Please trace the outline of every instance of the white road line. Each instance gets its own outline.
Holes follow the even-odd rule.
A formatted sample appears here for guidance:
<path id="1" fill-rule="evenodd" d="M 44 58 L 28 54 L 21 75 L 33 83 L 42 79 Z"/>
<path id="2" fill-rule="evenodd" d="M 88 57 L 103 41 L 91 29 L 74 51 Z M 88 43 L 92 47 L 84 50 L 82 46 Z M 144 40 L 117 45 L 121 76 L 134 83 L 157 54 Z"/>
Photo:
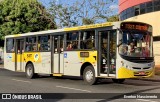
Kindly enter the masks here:
<path id="1" fill-rule="evenodd" d="M 80 89 L 67 87 L 61 86 L 56 86 L 56 87 L 68 89 L 76 90 L 81 91 L 90 92 L 92 91 Z"/>
<path id="2" fill-rule="evenodd" d="M 157 102 L 159 101 L 155 101 L 143 99 L 136 99 L 140 101 L 151 102 Z"/>
<path id="3" fill-rule="evenodd" d="M 21 82 L 30 83 L 32 83 L 30 81 L 26 81 L 22 80 L 12 79 L 12 80 Z"/>

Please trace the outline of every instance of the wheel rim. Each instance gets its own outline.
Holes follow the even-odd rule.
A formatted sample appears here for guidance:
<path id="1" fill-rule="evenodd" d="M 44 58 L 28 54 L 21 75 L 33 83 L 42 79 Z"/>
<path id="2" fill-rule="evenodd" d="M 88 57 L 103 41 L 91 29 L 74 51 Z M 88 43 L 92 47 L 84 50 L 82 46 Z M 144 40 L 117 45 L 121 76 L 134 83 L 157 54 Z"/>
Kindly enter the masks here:
<path id="1" fill-rule="evenodd" d="M 93 80 L 93 72 L 90 70 L 89 69 L 86 73 L 86 79 L 89 83 L 90 82 Z"/>
<path id="2" fill-rule="evenodd" d="M 31 76 L 32 72 L 32 68 L 30 67 L 28 67 L 27 70 L 27 75 L 30 76 Z"/>

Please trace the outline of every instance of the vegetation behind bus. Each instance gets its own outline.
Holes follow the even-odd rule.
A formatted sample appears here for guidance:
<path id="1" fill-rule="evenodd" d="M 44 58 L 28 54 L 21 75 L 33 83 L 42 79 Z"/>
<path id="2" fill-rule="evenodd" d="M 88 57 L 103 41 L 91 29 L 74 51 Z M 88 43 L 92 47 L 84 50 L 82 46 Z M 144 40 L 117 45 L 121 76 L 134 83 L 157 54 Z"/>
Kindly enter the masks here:
<path id="1" fill-rule="evenodd" d="M 59 28 L 75 26 L 80 25 L 85 25 L 97 23 L 102 23 L 108 21 L 118 21 L 118 13 L 116 9 L 116 8 L 110 6 L 116 2 L 116 0 L 79 0 L 74 0 L 73 2 L 69 2 L 69 4 L 61 2 L 56 0 L 52 0 L 51 4 L 49 8 L 50 13 L 56 18 L 54 19 L 58 19 L 57 25 Z M 110 16 L 112 15 L 117 15 L 115 16 Z M 116 11 L 117 13 L 115 13 Z"/>
<path id="2" fill-rule="evenodd" d="M 4 39 L 4 36 L 14 34 L 19 34 L 29 32 L 33 32 L 50 29 L 55 29 L 56 27 L 54 20 L 54 19 L 46 10 L 37 0 L 4 0 L 0 2 L 0 11 L 1 9 L 0 16 L 0 39 Z"/>

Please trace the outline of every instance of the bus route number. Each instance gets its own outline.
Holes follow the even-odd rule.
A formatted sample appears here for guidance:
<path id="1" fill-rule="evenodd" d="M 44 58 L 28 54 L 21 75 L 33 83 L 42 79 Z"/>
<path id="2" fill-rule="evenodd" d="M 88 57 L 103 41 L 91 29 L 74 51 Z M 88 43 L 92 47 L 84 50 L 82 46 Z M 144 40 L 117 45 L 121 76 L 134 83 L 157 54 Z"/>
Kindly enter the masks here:
<path id="1" fill-rule="evenodd" d="M 27 58 L 33 57 L 32 56 L 32 54 L 27 54 Z"/>

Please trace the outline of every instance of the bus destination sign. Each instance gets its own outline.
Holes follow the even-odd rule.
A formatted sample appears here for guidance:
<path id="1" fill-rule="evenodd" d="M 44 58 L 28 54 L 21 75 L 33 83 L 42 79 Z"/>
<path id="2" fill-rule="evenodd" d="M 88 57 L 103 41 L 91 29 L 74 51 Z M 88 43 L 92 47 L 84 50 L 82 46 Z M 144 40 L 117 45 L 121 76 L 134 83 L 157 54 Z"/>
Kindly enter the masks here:
<path id="1" fill-rule="evenodd" d="M 149 26 L 145 24 L 135 23 L 125 23 L 121 24 L 121 29 L 125 29 L 136 30 L 148 31 L 149 30 Z"/>

